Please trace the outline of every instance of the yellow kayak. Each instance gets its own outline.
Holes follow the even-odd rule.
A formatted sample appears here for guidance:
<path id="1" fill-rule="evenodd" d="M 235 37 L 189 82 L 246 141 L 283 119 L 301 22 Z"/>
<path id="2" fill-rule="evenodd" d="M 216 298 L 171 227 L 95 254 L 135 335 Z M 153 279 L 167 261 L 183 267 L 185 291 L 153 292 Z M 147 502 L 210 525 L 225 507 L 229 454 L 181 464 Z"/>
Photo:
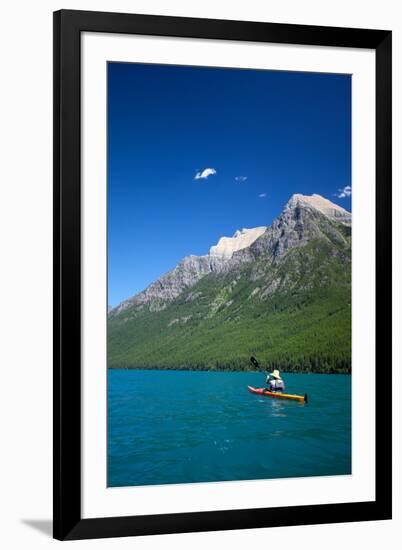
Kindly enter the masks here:
<path id="1" fill-rule="evenodd" d="M 251 386 L 248 386 L 248 390 L 252 393 L 278 399 L 294 400 L 303 403 L 308 403 L 308 398 L 307 393 L 303 396 L 278 392 L 272 392 L 265 388 L 255 388 Z"/>

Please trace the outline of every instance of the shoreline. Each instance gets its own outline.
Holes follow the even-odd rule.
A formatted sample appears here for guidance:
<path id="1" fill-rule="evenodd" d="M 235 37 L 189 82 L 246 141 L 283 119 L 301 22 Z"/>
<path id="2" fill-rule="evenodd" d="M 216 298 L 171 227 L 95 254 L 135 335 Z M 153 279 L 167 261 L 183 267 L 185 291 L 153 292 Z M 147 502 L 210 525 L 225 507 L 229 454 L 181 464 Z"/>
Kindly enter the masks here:
<path id="1" fill-rule="evenodd" d="M 107 366 L 107 371 L 117 371 L 121 370 L 130 371 L 154 371 L 189 372 L 222 373 L 226 372 L 229 373 L 236 372 L 243 373 L 247 372 L 264 374 L 268 373 L 268 370 L 244 369 L 203 369 L 181 368 L 172 368 L 150 367 L 111 367 Z M 294 371 L 296 370 L 288 371 L 279 369 L 281 373 L 288 375 L 289 374 L 295 374 L 306 375 L 310 374 L 333 375 L 347 375 L 351 376 L 353 372 L 341 371 L 334 372 L 312 371 Z"/>

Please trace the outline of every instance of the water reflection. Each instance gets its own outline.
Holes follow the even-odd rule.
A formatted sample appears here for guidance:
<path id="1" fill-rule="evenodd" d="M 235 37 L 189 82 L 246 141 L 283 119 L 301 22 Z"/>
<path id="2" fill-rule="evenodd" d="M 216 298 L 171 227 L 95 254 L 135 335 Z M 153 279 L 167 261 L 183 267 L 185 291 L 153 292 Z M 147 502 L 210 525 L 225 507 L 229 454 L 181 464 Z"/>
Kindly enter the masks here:
<path id="1" fill-rule="evenodd" d="M 272 400 L 271 406 L 272 410 L 271 416 L 276 417 L 281 417 L 285 418 L 288 416 L 287 412 L 286 405 L 279 400 Z"/>

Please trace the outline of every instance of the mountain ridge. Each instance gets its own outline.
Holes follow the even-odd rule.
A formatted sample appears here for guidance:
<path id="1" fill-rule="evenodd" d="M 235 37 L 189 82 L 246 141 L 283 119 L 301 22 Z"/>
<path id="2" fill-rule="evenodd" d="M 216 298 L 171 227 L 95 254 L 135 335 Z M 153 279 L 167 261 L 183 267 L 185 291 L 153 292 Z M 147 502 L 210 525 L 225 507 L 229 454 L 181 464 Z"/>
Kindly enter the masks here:
<path id="1" fill-rule="evenodd" d="M 183 290 L 193 285 L 204 276 L 213 272 L 217 273 L 231 266 L 226 260 L 234 260 L 238 262 L 247 257 L 249 248 L 271 228 L 266 226 L 260 226 L 252 229 L 245 228 L 236 231 L 232 238 L 222 237 L 218 240 L 218 243 L 210 248 L 209 254 L 200 256 L 190 254 L 182 259 L 177 266 L 149 285 L 142 291 L 123 301 L 111 309 L 108 313 L 114 315 L 119 313 L 136 303 L 145 304 L 154 298 L 153 311 L 158 310 L 163 304 L 158 305 L 155 301 L 170 301 L 178 297 Z M 289 218 L 289 214 L 301 204 L 319 211 L 330 219 L 336 218 L 336 214 L 331 215 L 329 210 L 342 213 L 337 221 L 343 223 L 351 224 L 351 214 L 341 207 L 316 194 L 309 196 L 296 193 L 291 196 L 279 217 L 274 219 L 271 227 L 275 231 L 284 227 L 283 218 Z M 253 232 L 253 234 L 247 246 L 236 248 L 228 256 L 225 250 L 221 253 L 217 253 L 220 243 L 236 239 L 240 235 Z M 283 253 L 289 246 L 289 239 L 282 239 L 276 235 L 278 239 L 277 254 Z M 294 239 L 292 246 L 297 246 L 297 240 L 304 242 L 298 233 L 298 239 Z M 301 228 L 300 223 L 296 227 Z"/>
<path id="2" fill-rule="evenodd" d="M 216 256 L 228 259 L 232 258 L 233 254 L 239 250 L 247 248 L 267 230 L 267 226 L 259 226 L 261 227 L 249 228 L 242 228 L 241 230 L 237 230 L 232 237 L 226 237 L 224 236 L 219 239 L 218 243 L 210 248 L 209 256 Z"/>

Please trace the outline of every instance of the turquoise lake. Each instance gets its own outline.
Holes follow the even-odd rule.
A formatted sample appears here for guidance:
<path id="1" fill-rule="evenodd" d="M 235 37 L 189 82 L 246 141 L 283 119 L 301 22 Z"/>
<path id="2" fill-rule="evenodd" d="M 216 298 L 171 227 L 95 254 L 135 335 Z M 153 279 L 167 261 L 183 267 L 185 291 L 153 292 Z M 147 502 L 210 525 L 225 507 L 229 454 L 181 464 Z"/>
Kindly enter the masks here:
<path id="1" fill-rule="evenodd" d="M 310 402 L 306 405 L 289 401 L 281 401 L 252 394 L 247 391 L 247 386 L 264 387 L 265 375 L 254 372 L 220 372 L 129 370 L 109 370 L 108 375 L 108 487 L 178 483 L 208 482 L 314 476 L 343 475 L 351 473 L 351 375 L 283 374 L 287 393 L 308 394 Z"/>

